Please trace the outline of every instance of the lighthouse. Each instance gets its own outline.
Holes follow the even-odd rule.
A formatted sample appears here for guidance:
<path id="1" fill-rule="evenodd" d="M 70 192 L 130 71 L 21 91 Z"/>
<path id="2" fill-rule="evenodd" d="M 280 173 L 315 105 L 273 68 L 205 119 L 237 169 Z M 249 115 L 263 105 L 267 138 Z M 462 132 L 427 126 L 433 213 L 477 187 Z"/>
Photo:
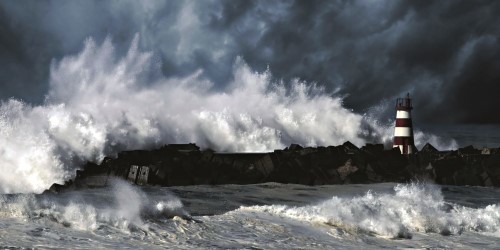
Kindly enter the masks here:
<path id="1" fill-rule="evenodd" d="M 411 112 L 412 108 L 412 104 L 409 92 L 405 98 L 398 98 L 396 102 L 396 119 L 394 137 L 393 147 L 399 147 L 402 154 L 406 155 L 413 154 L 415 149 L 412 125 Z"/>

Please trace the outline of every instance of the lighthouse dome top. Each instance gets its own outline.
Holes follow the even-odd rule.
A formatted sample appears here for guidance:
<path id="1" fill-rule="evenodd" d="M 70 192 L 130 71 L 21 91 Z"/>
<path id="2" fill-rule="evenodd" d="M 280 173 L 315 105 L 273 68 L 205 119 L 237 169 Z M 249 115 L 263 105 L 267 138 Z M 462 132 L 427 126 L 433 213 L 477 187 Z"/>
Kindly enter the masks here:
<path id="1" fill-rule="evenodd" d="M 407 96 L 404 98 L 397 98 L 396 105 L 396 110 L 410 110 L 414 107 L 412 107 L 412 103 L 409 92 L 408 94 L 407 92 Z"/>

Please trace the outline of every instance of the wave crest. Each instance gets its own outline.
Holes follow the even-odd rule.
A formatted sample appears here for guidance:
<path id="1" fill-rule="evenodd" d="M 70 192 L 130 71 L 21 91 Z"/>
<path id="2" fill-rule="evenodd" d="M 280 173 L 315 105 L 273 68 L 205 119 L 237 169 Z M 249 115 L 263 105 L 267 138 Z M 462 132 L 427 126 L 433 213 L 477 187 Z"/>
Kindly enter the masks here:
<path id="1" fill-rule="evenodd" d="M 113 227 L 122 230 L 126 230 L 148 226 L 143 220 L 159 220 L 176 216 L 187 219 L 192 219 L 178 197 L 168 193 L 164 193 L 161 198 L 150 199 L 144 192 L 128 183 L 115 178 L 111 183 L 111 189 L 108 195 L 96 196 L 93 189 L 90 193 L 80 192 L 72 192 L 55 196 L 51 195 L 18 194 L 14 195 L 0 195 L 0 218 L 19 218 L 31 221 L 43 220 L 47 223 L 53 222 L 76 229 L 93 231 L 103 227 Z"/>
<path id="2" fill-rule="evenodd" d="M 249 212 L 266 213 L 312 223 L 319 223 L 338 227 L 348 231 L 366 233 L 395 238 L 402 237 L 411 239 L 413 232 L 438 233 L 445 235 L 460 234 L 464 231 L 498 232 L 500 228 L 500 208 L 496 205 L 491 205 L 478 209 L 449 204 L 445 202 L 438 187 L 430 185 L 416 184 L 399 185 L 394 186 L 394 193 L 388 194 L 379 194 L 369 191 L 363 196 L 352 198 L 346 198 L 334 197 L 319 204 L 301 207 L 294 207 L 282 205 L 254 206 L 238 208 L 237 212 Z"/>
<path id="3" fill-rule="evenodd" d="M 99 162 L 105 156 L 112 156 L 122 150 L 154 148 L 168 143 L 184 143 L 195 142 L 203 148 L 209 147 L 218 151 L 249 152 L 271 151 L 295 143 L 307 146 L 339 145 L 348 140 L 360 146 L 366 142 L 380 142 L 389 141 L 392 135 L 392 127 L 381 126 L 372 118 L 368 118 L 343 107 L 341 98 L 332 96 L 321 88 L 295 79 L 288 84 L 273 81 L 269 70 L 261 73 L 253 71 L 240 59 L 236 60 L 233 71 L 233 80 L 222 90 L 214 87 L 214 83 L 204 80 L 201 70 L 183 78 L 169 78 L 161 75 L 161 65 L 152 53 L 139 51 L 137 36 L 126 55 L 118 58 L 110 38 L 98 45 L 91 39 L 86 40 L 83 50 L 79 53 L 53 62 L 50 68 L 49 90 L 45 103 L 38 106 L 31 106 L 17 100 L 9 100 L 0 104 L 0 193 L 41 192 L 53 183 L 62 183 L 75 175 L 75 170 L 85 161 Z"/>

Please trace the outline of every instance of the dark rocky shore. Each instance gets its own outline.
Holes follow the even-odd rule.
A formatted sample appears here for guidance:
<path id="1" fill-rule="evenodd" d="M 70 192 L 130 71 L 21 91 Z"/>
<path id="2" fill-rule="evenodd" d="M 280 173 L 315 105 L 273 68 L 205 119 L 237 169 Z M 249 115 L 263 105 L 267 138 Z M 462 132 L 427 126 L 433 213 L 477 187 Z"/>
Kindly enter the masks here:
<path id="1" fill-rule="evenodd" d="M 408 156 L 401 154 L 397 147 L 386 151 L 382 144 L 369 144 L 360 148 L 347 141 L 344 145 L 324 147 L 303 147 L 293 144 L 285 149 L 267 153 L 218 153 L 211 150 L 201 150 L 194 144 L 170 144 L 154 150 L 143 150 L 125 151 L 118 154 L 117 158 L 105 158 L 101 164 L 87 163 L 82 170 L 78 170 L 75 179 L 67 182 L 63 185 L 55 184 L 47 191 L 59 192 L 64 190 L 105 186 L 111 178 L 122 178 L 139 185 L 177 186 L 184 185 L 250 184 L 268 182 L 292 183 L 308 185 L 396 182 L 406 182 L 414 180 L 428 181 L 445 185 L 500 186 L 500 149 L 476 149 L 471 146 L 452 151 L 440 151 L 428 144 L 415 154 Z"/>

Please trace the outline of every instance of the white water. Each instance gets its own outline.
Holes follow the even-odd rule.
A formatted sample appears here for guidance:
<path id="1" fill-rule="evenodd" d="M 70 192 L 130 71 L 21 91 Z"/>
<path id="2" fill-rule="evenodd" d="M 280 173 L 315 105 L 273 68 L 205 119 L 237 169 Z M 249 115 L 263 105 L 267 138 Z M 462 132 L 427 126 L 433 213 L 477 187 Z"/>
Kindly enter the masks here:
<path id="1" fill-rule="evenodd" d="M 112 248 L 226 248 L 305 249 L 414 247 L 431 248 L 496 248 L 500 235 L 500 190 L 491 188 L 455 187 L 451 190 L 441 191 L 439 186 L 416 184 L 401 185 L 387 184 L 365 185 L 313 186 L 270 184 L 251 185 L 195 186 L 171 188 L 139 188 L 117 180 L 111 188 L 76 191 L 54 195 L 49 194 L 37 195 L 30 194 L 0 195 L 0 247 L 83 248 L 95 247 Z M 469 199 L 474 199 L 477 204 L 473 207 L 463 205 Z"/>
<path id="2" fill-rule="evenodd" d="M 414 232 L 449 234 L 455 235 L 460 234 L 464 231 L 472 231 L 496 233 L 500 231 L 500 207 L 494 204 L 478 209 L 456 206 L 449 211 L 450 205 L 446 204 L 438 187 L 414 184 L 408 185 L 397 184 L 394 188 L 395 194 L 377 194 L 370 191 L 363 196 L 352 198 L 344 198 L 334 197 L 319 204 L 301 207 L 293 207 L 282 205 L 260 206 L 242 207 L 238 211 L 266 212 L 275 215 L 313 223 L 321 223 L 341 228 L 348 231 L 363 233 L 371 233 L 382 236 L 394 238 L 411 238 Z"/>
<path id="3" fill-rule="evenodd" d="M 73 193 L 67 196 L 63 195 L 42 197 L 31 194 L 21 194 L 9 197 L 5 196 L 0 197 L 0 218 L 14 218 L 26 221 L 35 221 L 45 219 L 77 230 L 94 231 L 104 225 L 127 231 L 135 227 L 146 227 L 142 218 L 166 218 L 176 216 L 190 216 L 187 212 L 183 210 L 183 205 L 179 198 L 167 192 L 161 196 L 150 199 L 145 193 L 122 180 L 117 179 L 112 181 L 110 188 L 105 191 L 106 197 L 100 197 L 89 190 L 90 195 L 87 193 Z"/>
<path id="4" fill-rule="evenodd" d="M 287 90 L 282 82 L 272 82 L 270 71 L 260 73 L 252 71 L 240 58 L 235 62 L 233 72 L 234 79 L 224 90 L 214 90 L 213 83 L 204 79 L 201 71 L 184 78 L 167 78 L 160 73 L 160 64 L 151 53 L 138 51 L 138 40 L 136 36 L 126 56 L 117 57 L 110 39 L 105 40 L 102 45 L 97 45 L 91 38 L 86 41 L 83 49 L 79 54 L 66 56 L 59 61 L 54 61 L 50 67 L 50 89 L 43 105 L 33 106 L 14 99 L 0 103 L 0 193 L 18 193 L 41 192 L 55 182 L 61 183 L 73 177 L 77 168 L 86 160 L 99 162 L 106 155 L 112 156 L 121 150 L 150 148 L 169 143 L 185 143 L 194 142 L 204 148 L 210 147 L 218 151 L 248 152 L 271 151 L 296 143 L 307 146 L 337 145 L 349 140 L 360 147 L 366 142 L 390 142 L 393 132 L 392 125 L 379 124 L 375 118 L 358 114 L 343 107 L 341 98 L 332 96 L 321 88 L 295 79 Z M 429 140 L 435 145 L 440 141 L 437 137 L 416 132 L 417 146 Z"/>

